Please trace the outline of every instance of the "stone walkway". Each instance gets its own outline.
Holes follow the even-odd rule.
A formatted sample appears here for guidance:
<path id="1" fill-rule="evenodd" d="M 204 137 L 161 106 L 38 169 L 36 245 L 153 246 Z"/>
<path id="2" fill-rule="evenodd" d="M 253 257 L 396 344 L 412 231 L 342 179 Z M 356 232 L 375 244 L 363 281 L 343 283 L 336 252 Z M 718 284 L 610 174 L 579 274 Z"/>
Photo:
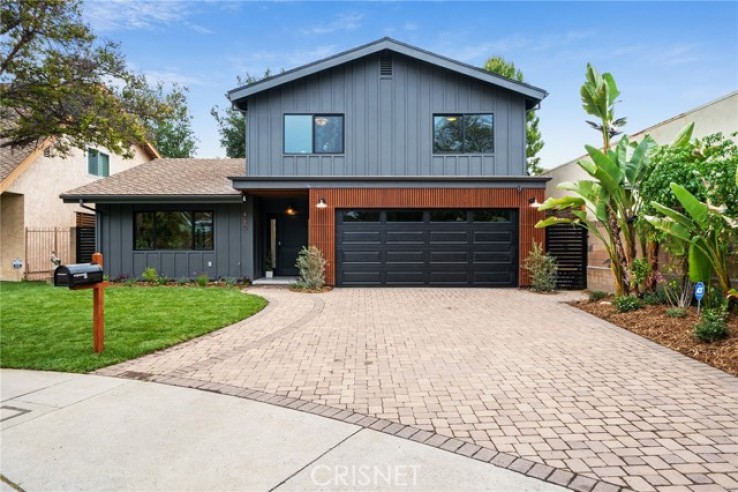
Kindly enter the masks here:
<path id="1" fill-rule="evenodd" d="M 258 288 L 250 291 L 268 298 L 271 305 L 256 316 L 210 335 L 146 357 L 101 370 L 100 374 L 148 379 L 217 384 L 287 397 L 284 401 L 312 402 L 402 425 L 427 434 L 475 444 L 475 448 L 546 465 L 545 469 L 567 470 L 586 480 L 570 487 L 586 490 L 607 484 L 639 490 L 738 490 L 738 379 L 645 340 L 562 303 L 567 295 L 544 296 L 516 290 L 456 289 L 339 289 L 320 295 L 295 294 L 283 289 Z"/>

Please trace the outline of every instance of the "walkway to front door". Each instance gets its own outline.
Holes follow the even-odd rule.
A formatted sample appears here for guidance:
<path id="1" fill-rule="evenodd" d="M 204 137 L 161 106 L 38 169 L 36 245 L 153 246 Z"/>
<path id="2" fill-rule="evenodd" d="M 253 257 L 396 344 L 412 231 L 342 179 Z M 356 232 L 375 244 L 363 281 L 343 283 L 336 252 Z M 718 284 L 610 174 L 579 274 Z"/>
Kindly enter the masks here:
<path id="1" fill-rule="evenodd" d="M 306 411 L 317 409 L 332 418 L 354 418 L 352 412 L 373 418 L 364 422 L 390 432 L 523 471 L 585 491 L 602 482 L 641 491 L 672 485 L 700 490 L 700 485 L 711 485 L 713 490 L 738 489 L 738 379 L 654 344 L 560 302 L 572 294 L 548 296 L 510 289 L 338 289 L 319 295 L 296 294 L 285 289 L 256 288 L 251 291 L 272 300 L 270 306 L 250 319 L 196 340 L 100 371 L 104 374 L 154 378 L 165 382 L 238 392 Z"/>

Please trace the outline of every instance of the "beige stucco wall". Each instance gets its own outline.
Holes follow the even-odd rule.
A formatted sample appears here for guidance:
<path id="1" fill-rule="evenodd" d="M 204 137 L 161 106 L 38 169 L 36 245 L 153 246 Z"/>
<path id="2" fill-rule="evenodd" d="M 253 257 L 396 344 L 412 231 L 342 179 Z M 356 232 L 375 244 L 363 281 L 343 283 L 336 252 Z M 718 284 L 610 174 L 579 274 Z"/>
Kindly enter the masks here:
<path id="1" fill-rule="evenodd" d="M 2 195 L 0 233 L 0 280 L 17 280 L 17 272 L 12 269 L 12 260 L 17 257 L 24 259 L 24 232 L 26 227 L 74 227 L 76 223 L 76 212 L 91 213 L 75 204 L 66 204 L 58 197 L 62 193 L 102 178 L 88 174 L 87 152 L 79 149 L 73 149 L 68 157 L 48 157 L 41 155 L 12 183 Z M 126 159 L 102 149 L 98 150 L 110 155 L 109 168 L 111 175 L 152 160 L 141 147 L 135 147 L 135 156 L 131 159 Z"/>
<path id="2" fill-rule="evenodd" d="M 6 191 L 25 195 L 25 227 L 47 226 L 70 227 L 75 225 L 75 212 L 91 213 L 75 204 L 64 204 L 58 196 L 62 193 L 102 178 L 87 173 L 87 152 L 75 148 L 67 158 L 41 156 L 25 170 Z M 110 155 L 110 175 L 114 174 L 151 160 L 142 149 L 136 148 L 135 156 L 131 159 L 126 159 L 102 149 L 99 150 Z"/>
<path id="3" fill-rule="evenodd" d="M 631 140 L 639 141 L 648 133 L 660 144 L 669 144 L 688 123 L 695 123 L 693 135 L 697 139 L 720 131 L 727 136 L 738 131 L 738 90 L 723 97 L 629 136 Z M 611 292 L 615 289 L 610 270 L 606 263 L 607 255 L 603 244 L 595 237 L 590 234 L 589 239 L 588 262 L 588 289 L 597 290 Z M 566 195 L 565 191 L 557 189 L 557 185 L 563 182 L 574 182 L 584 179 L 590 179 L 589 175 L 584 172 L 576 162 L 587 156 L 581 155 L 575 159 L 545 172 L 542 174 L 552 178 L 546 185 L 546 197 L 560 197 Z"/>
<path id="4" fill-rule="evenodd" d="M 23 273 L 23 269 L 17 270 L 12 268 L 12 263 L 16 258 L 23 259 L 24 255 L 24 229 L 23 222 L 24 196 L 11 193 L 3 193 L 0 197 L 0 278 L 3 280 L 10 280 L 17 281 L 21 280 Z"/>

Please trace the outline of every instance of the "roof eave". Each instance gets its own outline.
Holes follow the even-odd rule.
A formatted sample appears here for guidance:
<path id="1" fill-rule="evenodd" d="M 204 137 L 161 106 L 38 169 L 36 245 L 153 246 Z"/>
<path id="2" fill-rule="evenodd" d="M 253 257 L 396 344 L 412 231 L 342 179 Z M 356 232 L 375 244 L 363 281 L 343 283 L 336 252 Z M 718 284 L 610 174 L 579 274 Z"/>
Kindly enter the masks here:
<path id="1" fill-rule="evenodd" d="M 330 68 L 385 50 L 390 50 L 431 64 L 443 68 L 449 69 L 476 79 L 493 84 L 524 95 L 529 102 L 528 109 L 532 108 L 547 96 L 548 92 L 540 88 L 527 84 L 515 81 L 451 59 L 387 38 L 378 41 L 293 69 L 257 82 L 228 91 L 226 95 L 233 104 L 240 107 L 244 106 L 242 100 L 250 96 L 299 79 Z"/>
<path id="2" fill-rule="evenodd" d="M 107 195 L 63 194 L 59 197 L 66 203 L 77 203 L 81 202 L 96 203 L 177 203 L 183 202 L 204 203 L 231 202 L 237 202 L 241 201 L 241 193 L 230 193 L 228 194 L 214 194 L 206 195 L 192 194 L 170 195 Z"/>

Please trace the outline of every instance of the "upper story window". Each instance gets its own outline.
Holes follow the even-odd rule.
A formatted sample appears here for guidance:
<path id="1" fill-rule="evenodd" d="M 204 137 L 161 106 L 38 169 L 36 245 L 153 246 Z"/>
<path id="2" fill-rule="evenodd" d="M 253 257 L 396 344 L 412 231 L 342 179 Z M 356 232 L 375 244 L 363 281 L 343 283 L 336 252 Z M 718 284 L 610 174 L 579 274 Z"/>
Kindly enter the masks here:
<path id="1" fill-rule="evenodd" d="M 494 119 L 492 114 L 447 114 L 443 115 L 434 115 L 434 145 L 433 149 L 434 153 L 470 154 L 493 153 L 494 149 Z"/>
<path id="2" fill-rule="evenodd" d="M 95 176 L 105 177 L 109 177 L 109 155 L 106 154 L 94 149 L 88 149 L 87 153 L 88 155 L 88 174 Z"/>
<path id="3" fill-rule="evenodd" d="M 344 154 L 344 115 L 324 115 L 320 114 L 310 115 L 300 114 L 284 115 L 284 153 L 289 154 Z"/>

